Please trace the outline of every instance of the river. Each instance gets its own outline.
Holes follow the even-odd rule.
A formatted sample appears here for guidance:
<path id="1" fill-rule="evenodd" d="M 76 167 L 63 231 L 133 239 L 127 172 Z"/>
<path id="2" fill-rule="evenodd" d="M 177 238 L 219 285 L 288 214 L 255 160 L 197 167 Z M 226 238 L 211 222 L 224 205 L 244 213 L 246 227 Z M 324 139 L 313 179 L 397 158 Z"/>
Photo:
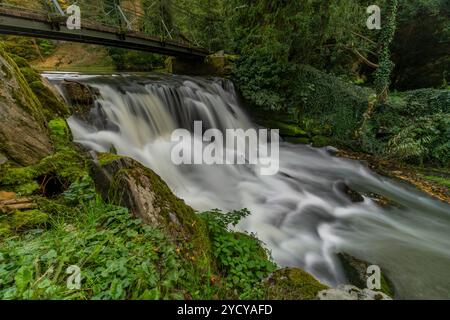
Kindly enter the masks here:
<path id="1" fill-rule="evenodd" d="M 285 142 L 280 142 L 280 170 L 276 176 L 262 176 L 255 165 L 174 165 L 170 157 L 172 147 L 171 134 L 177 127 L 192 130 L 194 121 L 202 121 L 205 128 L 229 129 L 238 128 L 248 129 L 256 126 L 246 114 L 237 97 L 232 83 L 220 79 L 165 75 L 117 75 L 99 76 L 68 73 L 46 73 L 46 77 L 60 90 L 59 82 L 65 79 L 77 80 L 98 89 L 99 95 L 87 121 L 73 116 L 68 121 L 75 141 L 94 151 L 107 152 L 114 148 L 118 154 L 130 156 L 157 172 L 177 195 L 198 211 L 219 208 L 226 211 L 247 208 L 253 213 L 239 225 L 239 229 L 254 233 L 265 243 L 278 265 L 301 267 L 314 275 L 323 282 L 333 286 L 346 281 L 336 253 L 345 252 L 380 266 L 396 286 L 397 298 L 408 299 L 450 298 L 450 206 L 431 198 L 407 184 L 377 175 L 360 162 L 333 156 L 329 148 L 315 148 L 305 145 L 296 145 Z M 366 195 L 363 202 L 353 203 L 344 191 L 346 186 L 362 194 L 374 193 L 392 200 L 397 206 L 383 207 Z"/>

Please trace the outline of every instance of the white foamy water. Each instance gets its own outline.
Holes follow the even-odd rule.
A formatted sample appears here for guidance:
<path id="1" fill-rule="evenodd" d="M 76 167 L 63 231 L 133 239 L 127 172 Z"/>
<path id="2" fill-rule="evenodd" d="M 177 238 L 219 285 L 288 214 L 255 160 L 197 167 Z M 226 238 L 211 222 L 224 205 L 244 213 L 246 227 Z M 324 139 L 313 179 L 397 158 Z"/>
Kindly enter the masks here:
<path id="1" fill-rule="evenodd" d="M 69 122 L 75 141 L 93 150 L 107 153 L 113 146 L 119 154 L 130 156 L 157 172 L 178 196 L 199 211 L 217 208 L 228 210 L 248 208 L 253 214 L 238 226 L 243 230 L 256 233 L 270 250 L 275 261 L 281 266 L 297 266 L 303 268 L 330 285 L 335 285 L 345 280 L 335 253 L 345 252 L 378 265 L 394 281 L 399 298 L 450 298 L 450 206 L 430 198 L 407 185 L 377 175 L 358 162 L 332 156 L 327 150 L 281 142 L 280 147 L 280 172 L 274 176 L 261 176 L 257 167 L 246 165 L 194 165 L 175 166 L 169 157 L 174 144 L 169 140 L 174 129 L 181 128 L 192 129 L 195 120 L 202 121 L 205 128 L 229 129 L 234 128 L 251 128 L 255 126 L 241 108 L 231 83 L 217 79 L 207 79 L 176 76 L 122 76 L 84 77 L 80 75 L 47 74 L 48 78 L 57 86 L 62 79 L 69 78 L 82 81 L 99 90 L 99 97 L 87 120 L 71 117 Z M 344 192 L 345 184 L 362 194 L 375 193 L 395 201 L 400 206 L 383 208 L 366 196 L 363 202 L 353 203 Z"/>

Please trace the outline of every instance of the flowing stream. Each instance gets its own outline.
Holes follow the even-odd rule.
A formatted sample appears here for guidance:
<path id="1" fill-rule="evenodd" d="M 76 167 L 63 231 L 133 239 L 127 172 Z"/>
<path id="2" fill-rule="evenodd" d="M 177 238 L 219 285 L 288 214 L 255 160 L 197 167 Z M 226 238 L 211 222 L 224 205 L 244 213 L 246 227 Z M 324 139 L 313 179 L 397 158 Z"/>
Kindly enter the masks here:
<path id="1" fill-rule="evenodd" d="M 359 162 L 333 156 L 328 148 L 319 149 L 304 145 L 280 142 L 280 171 L 275 176 L 262 176 L 254 165 L 174 165 L 170 157 L 172 148 L 171 135 L 176 128 L 192 129 L 194 121 L 201 120 L 204 127 L 223 130 L 233 128 L 251 128 L 256 126 L 247 116 L 240 105 L 232 84 L 224 80 L 162 75 L 135 76 L 127 75 L 93 76 L 70 74 L 47 73 L 46 77 L 65 95 L 58 83 L 65 79 L 77 80 L 98 89 L 99 95 L 86 121 L 74 116 L 68 120 L 75 141 L 93 150 L 106 152 L 114 148 L 118 154 L 130 156 L 157 172 L 178 196 L 198 211 L 219 208 L 226 211 L 247 208 L 253 213 L 238 226 L 242 230 L 255 233 L 268 246 L 274 260 L 281 266 L 299 266 L 331 286 L 345 281 L 336 253 L 345 252 L 380 266 L 393 282 L 397 291 L 397 298 L 450 298 L 450 206 L 432 199 L 406 184 L 377 175 Z M 374 193 L 392 200 L 397 206 L 383 207 L 365 195 L 363 202 L 353 203 L 344 191 L 346 185 L 362 194 Z"/>

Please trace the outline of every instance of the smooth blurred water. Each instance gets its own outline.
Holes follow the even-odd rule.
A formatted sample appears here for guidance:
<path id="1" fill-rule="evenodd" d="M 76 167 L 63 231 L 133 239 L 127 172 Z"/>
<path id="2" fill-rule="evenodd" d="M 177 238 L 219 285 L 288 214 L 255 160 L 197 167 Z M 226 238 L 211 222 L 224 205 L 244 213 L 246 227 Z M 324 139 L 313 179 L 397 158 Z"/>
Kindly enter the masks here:
<path id="1" fill-rule="evenodd" d="M 74 74 L 45 74 L 64 95 L 59 83 L 62 79 L 76 79 L 98 89 L 100 94 L 87 120 L 71 117 L 69 122 L 75 141 L 93 150 L 107 152 L 113 147 L 120 154 L 132 157 L 157 172 L 168 184 L 176 194 L 197 210 L 217 208 L 228 210 L 248 208 L 253 214 L 238 226 L 243 230 L 256 233 L 271 251 L 273 257 L 280 266 L 297 266 L 303 268 L 330 285 L 335 285 L 345 280 L 335 253 L 345 252 L 378 265 L 393 281 L 396 287 L 398 298 L 450 298 L 450 205 L 431 199 L 408 185 L 379 176 L 359 162 L 332 156 L 327 148 L 320 149 L 282 142 L 280 146 L 280 172 L 274 176 L 260 176 L 257 166 L 241 165 L 215 165 L 175 166 L 169 157 L 174 143 L 169 140 L 174 129 L 181 128 L 192 129 L 194 121 L 202 120 L 205 127 L 223 130 L 233 128 L 251 128 L 255 126 L 246 115 L 239 104 L 232 83 L 223 80 L 161 75 L 139 76 L 122 75 L 100 76 L 86 76 Z M 346 185 L 362 194 L 375 193 L 395 201 L 399 206 L 384 208 L 366 196 L 363 202 L 353 203 L 344 191 Z"/>

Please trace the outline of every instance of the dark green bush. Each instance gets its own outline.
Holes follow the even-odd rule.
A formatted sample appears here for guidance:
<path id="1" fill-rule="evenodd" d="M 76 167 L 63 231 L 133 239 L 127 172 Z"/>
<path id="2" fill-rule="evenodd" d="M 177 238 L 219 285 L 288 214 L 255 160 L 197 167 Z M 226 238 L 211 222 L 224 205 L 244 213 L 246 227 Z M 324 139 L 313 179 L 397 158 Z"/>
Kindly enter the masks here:
<path id="1" fill-rule="evenodd" d="M 363 151 L 374 154 L 383 155 L 413 163 L 419 164 L 429 162 L 446 167 L 450 162 L 449 146 L 450 142 L 450 90 L 421 89 L 391 96 L 385 104 L 377 105 L 370 119 L 363 128 L 361 140 Z"/>

